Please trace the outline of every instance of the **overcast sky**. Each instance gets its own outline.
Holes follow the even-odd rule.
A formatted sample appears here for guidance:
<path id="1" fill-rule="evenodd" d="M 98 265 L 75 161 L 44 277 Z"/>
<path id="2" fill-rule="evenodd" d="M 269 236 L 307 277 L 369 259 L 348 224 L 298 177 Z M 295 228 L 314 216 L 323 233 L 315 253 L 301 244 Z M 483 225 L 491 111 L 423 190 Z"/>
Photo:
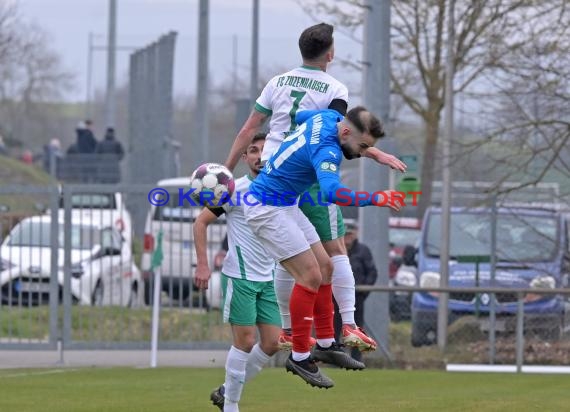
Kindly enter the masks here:
<path id="1" fill-rule="evenodd" d="M 175 93 L 193 92 L 196 87 L 196 68 L 198 20 L 198 0 L 118 0 L 118 22 L 117 37 L 119 46 L 143 47 L 171 30 L 178 32 L 175 74 Z M 109 0 L 12 0 L 19 3 L 20 13 L 24 19 L 34 22 L 45 29 L 51 38 L 53 47 L 62 57 L 66 68 L 77 75 L 76 89 L 68 94 L 68 98 L 74 100 L 84 100 L 86 92 L 88 41 L 89 33 L 97 34 L 96 45 L 106 46 L 106 41 Z M 215 77 L 214 84 L 219 84 L 222 79 L 231 77 L 233 70 L 233 35 L 238 37 L 238 74 L 249 81 L 248 69 L 250 64 L 252 0 L 210 0 L 210 74 Z M 260 73 L 272 73 L 300 65 L 297 43 L 298 36 L 303 29 L 315 23 L 300 8 L 294 0 L 260 0 Z M 94 69 L 93 80 L 94 88 L 104 90 L 106 54 L 103 50 L 93 53 Z M 337 32 L 335 36 L 338 55 L 361 56 L 360 46 Z M 118 52 L 117 63 L 117 84 L 125 84 L 127 79 L 129 52 Z M 331 74 L 350 85 L 355 83 L 355 75 L 345 70 L 338 64 L 333 64 L 330 69 Z"/>

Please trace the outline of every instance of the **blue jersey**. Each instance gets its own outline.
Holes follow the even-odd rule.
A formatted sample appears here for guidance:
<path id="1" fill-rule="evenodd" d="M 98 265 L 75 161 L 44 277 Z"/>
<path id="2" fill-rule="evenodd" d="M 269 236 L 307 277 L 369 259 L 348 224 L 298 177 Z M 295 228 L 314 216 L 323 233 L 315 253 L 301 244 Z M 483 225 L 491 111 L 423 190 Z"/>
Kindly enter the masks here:
<path id="1" fill-rule="evenodd" d="M 357 194 L 340 183 L 340 167 L 343 155 L 338 136 L 338 122 L 344 119 L 336 110 L 323 110 L 321 111 L 303 111 L 298 113 L 296 121 L 299 125 L 291 135 L 284 139 L 281 145 L 268 161 L 257 177 L 250 185 L 250 192 L 258 201 L 268 205 L 282 206 L 295 204 L 297 198 L 311 186 L 318 182 L 324 195 L 326 201 L 334 202 L 342 200 L 344 205 L 366 206 L 371 204 L 371 196 L 366 200 L 355 201 Z"/>

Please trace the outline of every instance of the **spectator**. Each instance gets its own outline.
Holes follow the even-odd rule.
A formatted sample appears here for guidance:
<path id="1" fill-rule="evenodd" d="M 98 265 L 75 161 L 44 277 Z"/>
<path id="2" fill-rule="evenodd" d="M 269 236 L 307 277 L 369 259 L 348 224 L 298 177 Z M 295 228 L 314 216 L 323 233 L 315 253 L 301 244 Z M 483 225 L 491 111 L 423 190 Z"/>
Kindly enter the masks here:
<path id="1" fill-rule="evenodd" d="M 120 180 L 120 171 L 119 162 L 124 158 L 124 152 L 122 144 L 116 140 L 114 130 L 113 128 L 107 128 L 105 137 L 102 141 L 98 143 L 95 151 L 96 153 L 105 155 L 98 164 L 99 164 L 99 180 L 103 183 L 118 183 Z"/>
<path id="2" fill-rule="evenodd" d="M 87 120 L 84 122 L 80 122 L 76 130 L 77 136 L 77 144 L 79 153 L 85 154 L 90 153 L 94 153 L 97 145 L 97 141 L 93 133 L 92 128 L 92 124 L 91 120 Z"/>
<path id="3" fill-rule="evenodd" d="M 21 161 L 26 164 L 31 165 L 33 164 L 33 154 L 30 150 L 26 149 L 22 152 L 21 159 Z"/>
<path id="4" fill-rule="evenodd" d="M 344 239 L 349 259 L 354 275 L 356 285 L 374 285 L 377 278 L 377 271 L 370 249 L 365 245 L 358 241 L 358 229 L 357 225 L 346 222 L 346 233 Z M 364 325 L 364 303 L 370 292 L 362 292 L 356 291 L 355 313 L 354 314 L 356 325 Z M 335 317 L 334 321 L 336 338 L 339 339 L 341 333 L 342 321 L 335 301 Z M 352 348 L 351 355 L 356 360 L 361 361 L 362 356 L 360 351 L 356 348 Z"/>
<path id="5" fill-rule="evenodd" d="M 72 143 L 68 148 L 66 152 L 67 155 L 73 155 L 79 153 L 79 151 L 77 143 Z"/>
<path id="6" fill-rule="evenodd" d="M 50 174 L 55 175 L 57 170 L 58 164 L 63 156 L 61 149 L 61 144 L 59 139 L 55 138 L 50 141 L 50 143 L 44 146 L 43 161 L 43 166 L 45 171 Z"/>

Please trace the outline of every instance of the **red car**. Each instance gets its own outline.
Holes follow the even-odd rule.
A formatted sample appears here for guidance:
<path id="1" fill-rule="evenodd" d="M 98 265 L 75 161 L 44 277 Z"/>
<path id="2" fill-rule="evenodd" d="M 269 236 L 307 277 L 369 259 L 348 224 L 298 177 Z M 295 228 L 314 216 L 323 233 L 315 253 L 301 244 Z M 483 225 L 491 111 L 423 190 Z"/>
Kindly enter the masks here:
<path id="1" fill-rule="evenodd" d="M 390 250 L 389 255 L 390 259 L 389 270 L 389 278 L 393 280 L 402 262 L 402 255 L 405 245 L 417 246 L 421 232 L 421 222 L 418 218 L 400 217 L 389 217 L 389 238 Z"/>

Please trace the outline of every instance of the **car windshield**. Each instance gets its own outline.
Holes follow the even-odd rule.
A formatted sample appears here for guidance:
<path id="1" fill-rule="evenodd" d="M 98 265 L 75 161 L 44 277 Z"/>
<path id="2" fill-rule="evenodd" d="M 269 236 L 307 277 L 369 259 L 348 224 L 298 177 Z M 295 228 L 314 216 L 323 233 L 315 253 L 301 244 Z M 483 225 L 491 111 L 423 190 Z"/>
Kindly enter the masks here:
<path id="1" fill-rule="evenodd" d="M 558 244 L 558 228 L 557 221 L 553 216 L 519 215 L 500 213 L 497 218 L 496 254 L 499 261 L 514 262 L 534 262 L 551 260 L 557 252 Z M 463 213 L 451 213 L 450 238 L 450 256 L 454 258 L 477 255 L 490 256 L 490 215 L 478 213 L 461 212 Z M 441 213 L 435 213 L 430 216 L 428 224 L 425 249 L 428 255 L 438 257 L 441 237 Z"/>
<path id="2" fill-rule="evenodd" d="M 105 194 L 101 194 L 73 194 L 71 197 L 71 207 L 74 208 L 101 209 L 116 209 L 115 201 L 115 195 L 111 193 Z M 60 200 L 60 208 L 63 208 L 63 196 Z"/>
<path id="3" fill-rule="evenodd" d="M 419 229 L 411 228 L 395 228 L 393 227 L 389 229 L 389 241 L 391 245 L 398 247 L 403 247 L 409 245 L 413 246 L 417 246 L 417 245 L 421 232 Z"/>
<path id="4" fill-rule="evenodd" d="M 51 247 L 50 236 L 51 222 L 25 221 L 14 228 L 10 235 L 10 239 L 8 245 L 12 246 L 31 247 Z M 77 249 L 88 250 L 92 249 L 94 245 L 99 244 L 99 230 L 93 227 L 77 225 L 71 225 L 71 249 Z M 59 224 L 58 238 L 59 248 L 64 248 L 64 226 Z"/>

